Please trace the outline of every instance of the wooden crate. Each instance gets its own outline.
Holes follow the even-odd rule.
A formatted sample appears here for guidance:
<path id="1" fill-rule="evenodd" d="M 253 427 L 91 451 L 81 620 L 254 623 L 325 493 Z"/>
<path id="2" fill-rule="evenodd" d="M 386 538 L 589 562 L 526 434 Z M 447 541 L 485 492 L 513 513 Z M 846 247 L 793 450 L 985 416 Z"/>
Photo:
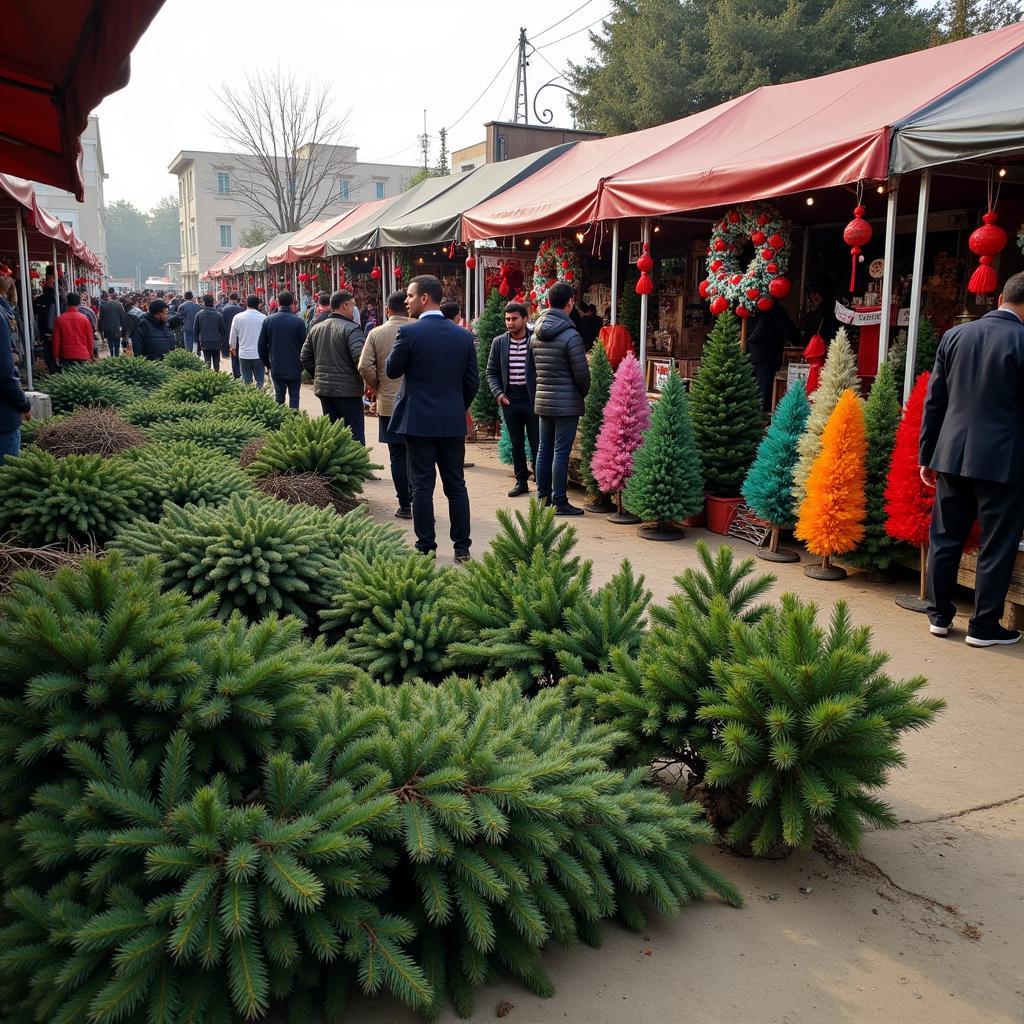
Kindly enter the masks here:
<path id="1" fill-rule="evenodd" d="M 1017 557 L 1007 596 L 1007 602 L 1003 625 L 1008 629 L 1024 629 L 1024 552 L 1019 551 Z M 958 573 L 958 584 L 973 589 L 976 581 L 977 554 L 963 554 Z"/>

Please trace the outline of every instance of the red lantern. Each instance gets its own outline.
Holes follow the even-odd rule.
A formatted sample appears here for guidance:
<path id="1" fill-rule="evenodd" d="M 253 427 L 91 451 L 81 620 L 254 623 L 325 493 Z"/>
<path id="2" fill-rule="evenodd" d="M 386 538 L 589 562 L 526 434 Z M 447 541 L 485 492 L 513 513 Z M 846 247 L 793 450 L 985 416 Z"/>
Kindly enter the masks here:
<path id="1" fill-rule="evenodd" d="M 643 250 L 641 255 L 637 262 L 637 268 L 640 273 L 640 277 L 636 285 L 636 294 L 641 295 L 649 295 L 653 293 L 654 289 L 653 281 L 650 276 L 650 272 L 653 268 L 654 263 L 649 251 L 649 244 L 645 242 L 643 245 Z"/>
<path id="2" fill-rule="evenodd" d="M 380 280 L 382 275 L 381 269 L 377 266 L 374 266 L 370 273 L 371 278 L 376 281 Z"/>
<path id="3" fill-rule="evenodd" d="M 718 296 L 713 301 L 710 308 L 712 313 L 717 316 L 724 312 L 728 309 L 729 305 L 728 301 L 722 296 Z"/>
<path id="4" fill-rule="evenodd" d="M 998 217 L 994 210 L 990 210 L 983 215 L 983 225 L 974 231 L 969 238 L 969 246 L 972 252 L 979 256 L 979 265 L 972 275 L 968 284 L 968 292 L 979 296 L 994 293 L 998 286 L 996 274 L 992 267 L 993 257 L 1007 245 L 1007 234 L 997 223 Z"/>
<path id="5" fill-rule="evenodd" d="M 741 305 L 736 308 L 735 313 L 736 316 L 741 319 L 746 319 L 751 315 L 751 311 L 746 307 Z"/>
<path id="6" fill-rule="evenodd" d="M 764 297 L 759 299 L 757 304 L 760 311 L 765 312 L 771 309 L 774 304 L 774 300 L 768 297 Z"/>
<path id="7" fill-rule="evenodd" d="M 844 242 L 851 247 L 851 268 L 850 291 L 854 292 L 856 288 L 856 275 L 858 259 L 864 247 L 871 241 L 873 231 L 870 224 L 863 217 L 865 210 L 865 206 L 859 205 L 854 208 L 854 218 L 845 228 L 843 234 Z"/>
<path id="8" fill-rule="evenodd" d="M 396 265 L 394 269 L 394 275 L 397 281 L 400 281 L 403 275 L 403 273 L 401 265 Z"/>
<path id="9" fill-rule="evenodd" d="M 465 263 L 466 267 L 470 270 L 476 269 L 477 262 L 476 257 L 471 254 L 466 258 Z"/>
<path id="10" fill-rule="evenodd" d="M 791 283 L 788 278 L 780 277 L 771 281 L 769 285 L 769 291 L 771 296 L 776 299 L 783 299 L 788 295 L 791 289 Z"/>
<path id="11" fill-rule="evenodd" d="M 758 230 L 751 234 L 750 239 L 753 245 L 758 246 L 762 245 L 766 240 L 766 236 L 763 231 Z"/>

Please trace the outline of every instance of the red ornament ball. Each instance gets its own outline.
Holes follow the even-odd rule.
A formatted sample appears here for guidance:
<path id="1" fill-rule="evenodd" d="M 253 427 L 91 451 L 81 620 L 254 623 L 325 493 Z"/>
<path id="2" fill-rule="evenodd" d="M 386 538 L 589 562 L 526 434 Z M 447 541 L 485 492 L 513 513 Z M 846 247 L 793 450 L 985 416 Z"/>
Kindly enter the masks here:
<path id="1" fill-rule="evenodd" d="M 762 231 L 759 230 L 752 233 L 750 237 L 751 242 L 756 246 L 762 245 L 766 240 L 766 234 Z"/>
<path id="2" fill-rule="evenodd" d="M 862 206 L 857 206 L 854 211 L 854 219 L 844 228 L 843 237 L 845 244 L 852 247 L 861 248 L 867 245 L 871 240 L 873 233 L 872 226 L 862 217 L 866 209 Z"/>
<path id="3" fill-rule="evenodd" d="M 731 211 L 728 215 L 728 219 L 731 224 L 738 224 L 740 221 L 740 217 L 739 213 L 735 211 Z"/>
<path id="4" fill-rule="evenodd" d="M 736 316 L 741 319 L 746 319 L 751 315 L 751 311 L 746 307 L 741 305 L 736 308 L 735 313 Z"/>
<path id="5" fill-rule="evenodd" d="M 734 274 L 730 279 L 730 283 L 734 285 L 739 285 L 743 278 L 741 274 Z"/>
<path id="6" fill-rule="evenodd" d="M 772 297 L 776 299 L 781 299 L 786 297 L 789 293 L 791 289 L 791 283 L 789 279 L 780 276 L 769 283 L 769 291 Z"/>
<path id="7" fill-rule="evenodd" d="M 710 269 L 713 273 L 721 269 L 723 265 L 723 261 L 717 257 L 716 259 L 712 260 L 710 264 Z"/>
<path id="8" fill-rule="evenodd" d="M 769 274 L 776 275 L 779 271 L 779 265 L 775 262 L 769 262 L 766 266 L 766 270 Z"/>
<path id="9" fill-rule="evenodd" d="M 764 297 L 759 299 L 757 304 L 760 311 L 765 312 L 771 309 L 774 304 L 774 300 L 768 297 Z"/>
<path id="10" fill-rule="evenodd" d="M 567 260 L 562 260 L 561 265 L 562 269 L 565 270 L 569 269 L 570 265 L 569 261 Z"/>
<path id="11" fill-rule="evenodd" d="M 718 296 L 713 301 L 710 308 L 713 315 L 719 315 L 727 310 L 729 306 L 728 301 L 722 296 Z"/>
<path id="12" fill-rule="evenodd" d="M 776 254 L 775 250 L 769 247 L 767 247 L 761 250 L 760 255 L 764 260 L 769 261 L 773 260 Z"/>
<path id="13" fill-rule="evenodd" d="M 782 248 L 784 244 L 784 239 L 779 233 L 773 233 L 768 240 L 770 245 L 777 250 Z"/>
<path id="14" fill-rule="evenodd" d="M 380 268 L 375 266 L 371 269 L 370 275 L 373 280 L 380 280 L 381 276 L 382 276 Z"/>
<path id="15" fill-rule="evenodd" d="M 719 238 L 714 241 L 713 247 L 716 252 L 724 252 L 728 248 L 727 244 L 723 239 Z"/>
<path id="16" fill-rule="evenodd" d="M 574 279 L 574 273 L 572 270 L 568 270 L 564 275 L 564 279 L 569 282 L 572 282 Z"/>
<path id="17" fill-rule="evenodd" d="M 706 280 L 700 282 L 698 290 L 701 298 L 707 298 L 710 285 L 708 281 Z"/>
<path id="18" fill-rule="evenodd" d="M 476 257 L 472 255 L 468 255 L 465 261 L 466 266 L 470 271 L 476 268 L 477 262 Z"/>
<path id="19" fill-rule="evenodd" d="M 764 226 L 770 223 L 771 218 L 767 213 L 762 213 L 757 217 L 756 222 L 759 226 Z"/>
<path id="20" fill-rule="evenodd" d="M 751 287 L 746 290 L 746 297 L 751 300 L 757 300 L 760 296 L 760 292 L 758 288 Z"/>

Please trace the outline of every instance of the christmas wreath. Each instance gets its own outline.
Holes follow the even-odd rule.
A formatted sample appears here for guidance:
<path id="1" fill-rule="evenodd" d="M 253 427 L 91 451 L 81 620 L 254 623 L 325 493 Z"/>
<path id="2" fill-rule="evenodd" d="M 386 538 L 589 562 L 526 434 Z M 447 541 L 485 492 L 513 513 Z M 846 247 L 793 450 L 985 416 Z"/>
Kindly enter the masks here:
<path id="1" fill-rule="evenodd" d="M 717 315 L 734 306 L 737 317 L 745 318 L 754 312 L 770 310 L 776 300 L 785 297 L 791 289 L 791 283 L 785 275 L 789 265 L 790 251 L 789 226 L 774 207 L 764 204 L 742 206 L 728 211 L 713 229 L 707 257 L 707 277 L 700 285 L 700 295 L 710 301 L 712 314 Z M 740 263 L 741 254 L 747 241 L 754 246 L 754 257 L 744 270 Z"/>
<path id="2" fill-rule="evenodd" d="M 546 308 L 547 293 L 554 284 L 560 281 L 575 283 L 581 280 L 581 267 L 573 245 L 567 238 L 556 236 L 542 242 L 538 250 L 534 266 L 533 285 L 528 297 L 536 310 Z"/>

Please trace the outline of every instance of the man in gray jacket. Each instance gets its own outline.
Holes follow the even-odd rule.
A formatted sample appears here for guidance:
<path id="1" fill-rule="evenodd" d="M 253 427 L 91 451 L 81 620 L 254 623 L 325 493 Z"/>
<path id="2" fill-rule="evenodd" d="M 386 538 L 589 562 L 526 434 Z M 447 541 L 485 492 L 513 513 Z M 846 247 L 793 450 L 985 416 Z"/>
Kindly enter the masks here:
<path id="1" fill-rule="evenodd" d="M 314 379 L 314 393 L 320 400 L 324 414 L 332 421 L 343 420 L 359 443 L 365 444 L 364 416 L 362 399 L 364 386 L 358 367 L 365 339 L 361 329 L 354 320 L 354 295 L 347 291 L 337 291 L 331 296 L 329 316 L 311 329 L 303 345 L 300 356 L 302 366 Z"/>
<path id="2" fill-rule="evenodd" d="M 539 441 L 536 462 L 537 492 L 542 504 L 553 504 L 557 516 L 583 515 L 583 510 L 570 504 L 567 497 L 568 463 L 580 417 L 584 411 L 584 401 L 590 389 L 590 372 L 583 340 L 570 316 L 574 306 L 573 286 L 566 282 L 557 282 L 548 292 L 548 307 L 535 327 L 530 347 L 536 374 L 534 409 L 539 421 Z"/>

